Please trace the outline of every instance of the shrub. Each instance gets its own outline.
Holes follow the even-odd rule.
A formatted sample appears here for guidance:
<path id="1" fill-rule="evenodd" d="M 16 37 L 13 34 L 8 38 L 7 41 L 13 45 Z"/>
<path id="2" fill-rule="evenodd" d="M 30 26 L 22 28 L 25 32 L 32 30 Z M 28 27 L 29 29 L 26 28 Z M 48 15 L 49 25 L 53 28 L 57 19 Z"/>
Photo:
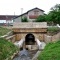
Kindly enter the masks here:
<path id="1" fill-rule="evenodd" d="M 28 22 L 28 21 L 27 17 L 24 17 L 24 19 L 23 17 L 21 21 L 24 22 Z"/>

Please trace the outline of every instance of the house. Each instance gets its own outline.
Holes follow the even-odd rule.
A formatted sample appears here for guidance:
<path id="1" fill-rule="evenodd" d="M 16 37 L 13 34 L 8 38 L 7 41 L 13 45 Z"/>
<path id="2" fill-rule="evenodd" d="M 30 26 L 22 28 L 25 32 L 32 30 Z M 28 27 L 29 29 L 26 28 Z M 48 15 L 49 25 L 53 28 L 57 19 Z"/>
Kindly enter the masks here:
<path id="1" fill-rule="evenodd" d="M 21 22 L 22 18 L 27 17 L 28 21 L 31 22 L 35 21 L 36 18 L 40 15 L 44 15 L 44 10 L 40 9 L 36 7 L 37 8 L 34 8 L 30 10 L 25 13 L 18 16 L 14 19 L 14 22 Z"/>
<path id="2" fill-rule="evenodd" d="M 13 23 L 13 18 L 18 16 L 16 15 L 0 15 L 0 25 L 8 24 L 9 23 Z"/>

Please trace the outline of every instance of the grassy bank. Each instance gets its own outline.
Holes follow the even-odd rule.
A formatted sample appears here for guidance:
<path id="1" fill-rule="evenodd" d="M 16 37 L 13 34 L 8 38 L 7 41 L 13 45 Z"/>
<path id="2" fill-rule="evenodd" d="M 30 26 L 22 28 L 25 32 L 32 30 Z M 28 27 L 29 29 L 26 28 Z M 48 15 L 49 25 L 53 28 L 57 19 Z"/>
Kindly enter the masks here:
<path id="1" fill-rule="evenodd" d="M 5 60 L 8 56 L 9 58 L 12 54 L 13 56 L 13 53 L 17 51 L 18 49 L 13 43 L 9 42 L 3 38 L 0 38 L 0 60 Z"/>
<path id="2" fill-rule="evenodd" d="M 54 35 L 60 32 L 60 28 L 56 27 L 55 27 L 51 26 L 53 27 L 48 27 L 47 30 L 47 34 L 50 35 Z"/>
<path id="3" fill-rule="evenodd" d="M 53 43 L 51 43 L 47 44 L 45 48 L 40 54 L 38 57 L 38 60 L 60 60 L 60 41 L 57 42 Z"/>
<path id="4" fill-rule="evenodd" d="M 6 34 L 10 31 L 12 30 L 6 28 L 0 27 L 0 36 L 2 36 Z"/>

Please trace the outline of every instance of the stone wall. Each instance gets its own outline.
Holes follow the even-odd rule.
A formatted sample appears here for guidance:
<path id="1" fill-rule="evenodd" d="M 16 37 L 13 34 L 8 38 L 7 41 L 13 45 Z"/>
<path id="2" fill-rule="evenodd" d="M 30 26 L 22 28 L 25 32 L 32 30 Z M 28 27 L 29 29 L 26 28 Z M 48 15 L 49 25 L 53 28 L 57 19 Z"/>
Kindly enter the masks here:
<path id="1" fill-rule="evenodd" d="M 13 28 L 47 28 L 47 22 L 17 22 L 19 23 L 14 22 L 13 24 Z"/>
<path id="2" fill-rule="evenodd" d="M 60 40 L 60 33 L 57 34 L 52 36 L 49 36 L 45 34 L 44 36 L 44 40 L 46 43 L 53 42 Z"/>
<path id="3" fill-rule="evenodd" d="M 60 39 L 60 33 L 57 34 L 53 36 L 52 37 L 52 41 L 56 41 Z"/>
<path id="4" fill-rule="evenodd" d="M 28 33 L 32 33 L 35 37 L 36 38 L 40 40 L 40 41 L 44 41 L 44 34 L 48 33 L 47 32 L 47 23 L 45 22 L 21 22 L 23 23 L 19 22 L 17 23 L 13 23 L 13 27 L 12 30 L 15 36 L 15 38 L 17 41 L 23 39 L 21 38 L 25 38 L 25 37 Z"/>
<path id="5" fill-rule="evenodd" d="M 13 28 L 13 30 L 12 28 L 13 32 L 18 33 L 41 33 L 39 32 L 43 33 L 47 32 L 47 28 Z"/>
<path id="6" fill-rule="evenodd" d="M 14 33 L 16 41 L 17 40 L 21 40 L 22 38 L 26 38 L 25 37 L 28 33 L 32 33 L 35 37 L 36 38 L 40 40 L 41 41 L 45 40 L 44 39 L 44 34 L 48 33 L 47 32 L 47 28 L 19 28 L 21 29 L 17 28 L 13 28 L 15 29 L 12 29 Z"/>
<path id="7" fill-rule="evenodd" d="M 41 34 L 43 33 L 32 33 L 35 37 L 36 38 L 40 40 L 40 41 L 44 41 L 44 34 L 47 34 L 45 33 Z M 24 37 L 29 33 L 21 33 L 19 34 L 15 34 L 15 40 L 18 41 L 22 39 L 22 38 L 26 38 Z"/>

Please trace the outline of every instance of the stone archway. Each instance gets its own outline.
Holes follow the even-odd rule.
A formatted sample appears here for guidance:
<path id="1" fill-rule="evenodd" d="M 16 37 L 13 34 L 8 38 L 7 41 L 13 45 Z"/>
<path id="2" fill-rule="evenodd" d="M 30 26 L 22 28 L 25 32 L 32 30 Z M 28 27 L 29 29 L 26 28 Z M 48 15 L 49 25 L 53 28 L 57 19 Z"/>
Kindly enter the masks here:
<path id="1" fill-rule="evenodd" d="M 25 37 L 25 44 L 28 45 L 34 45 L 35 43 L 35 37 L 32 33 L 28 33 Z"/>

